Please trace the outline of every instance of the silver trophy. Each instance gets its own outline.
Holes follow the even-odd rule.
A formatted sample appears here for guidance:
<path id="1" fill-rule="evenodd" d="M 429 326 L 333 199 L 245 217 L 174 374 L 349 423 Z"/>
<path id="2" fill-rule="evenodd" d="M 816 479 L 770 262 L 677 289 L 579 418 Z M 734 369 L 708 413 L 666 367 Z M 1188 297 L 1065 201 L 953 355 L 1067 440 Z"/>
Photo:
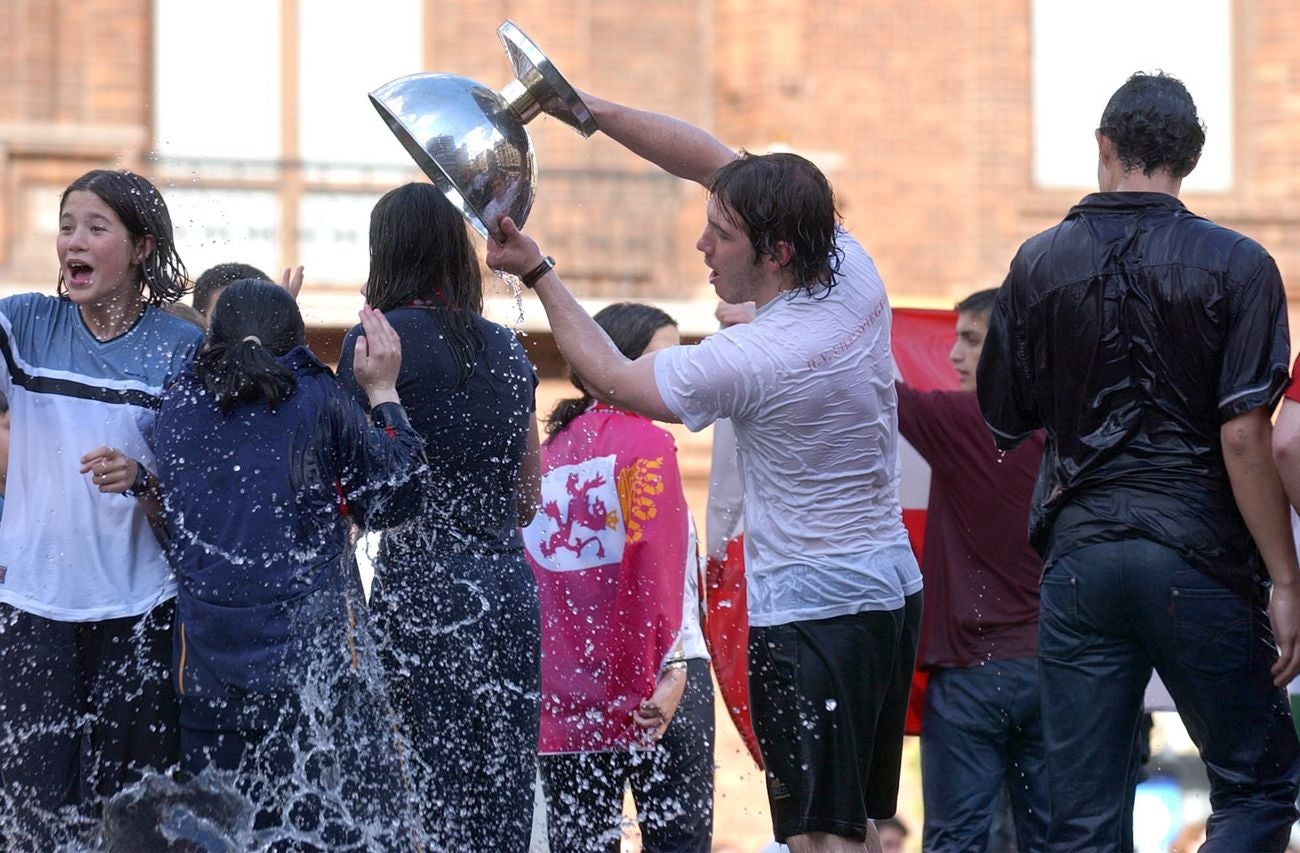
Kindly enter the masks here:
<path id="1" fill-rule="evenodd" d="M 394 134 L 425 173 L 482 236 L 499 237 L 498 220 L 508 214 L 522 228 L 531 209 L 535 194 L 536 170 L 532 144 L 524 125 L 543 111 L 588 137 L 598 129 L 589 109 L 540 49 L 513 22 L 507 20 L 497 30 L 517 78 L 499 92 L 464 77 L 440 73 L 422 73 L 396 79 L 370 93 L 370 100 Z"/>

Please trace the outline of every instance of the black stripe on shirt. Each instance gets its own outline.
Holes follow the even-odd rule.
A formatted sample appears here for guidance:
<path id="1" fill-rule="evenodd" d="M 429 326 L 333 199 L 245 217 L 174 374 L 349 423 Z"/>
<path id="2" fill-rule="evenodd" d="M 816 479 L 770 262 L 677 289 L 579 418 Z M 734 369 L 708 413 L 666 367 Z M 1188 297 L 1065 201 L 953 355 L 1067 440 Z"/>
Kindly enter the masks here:
<path id="1" fill-rule="evenodd" d="M 158 410 L 161 405 L 161 396 L 133 389 L 112 389 L 67 379 L 31 375 L 18 366 L 11 349 L 11 340 L 4 327 L 0 324 L 0 350 L 14 384 L 34 393 L 42 393 L 115 404 L 131 405 Z"/>

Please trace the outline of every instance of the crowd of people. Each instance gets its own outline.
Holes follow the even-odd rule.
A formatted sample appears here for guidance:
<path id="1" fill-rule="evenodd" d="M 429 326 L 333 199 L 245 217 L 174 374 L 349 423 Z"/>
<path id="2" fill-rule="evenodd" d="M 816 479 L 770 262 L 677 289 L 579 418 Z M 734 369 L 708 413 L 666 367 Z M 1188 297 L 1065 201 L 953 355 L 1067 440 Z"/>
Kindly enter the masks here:
<path id="1" fill-rule="evenodd" d="M 699 430 L 725 418 L 739 450 L 748 605 L 748 701 L 776 840 L 795 852 L 898 849 L 906 830 L 894 816 L 913 671 L 928 674 L 921 725 L 924 850 L 1130 850 L 1144 688 L 1154 669 L 1168 689 L 1207 767 L 1212 804 L 1203 851 L 1284 850 L 1295 819 L 1300 750 L 1283 687 L 1300 671 L 1300 580 L 1286 494 L 1300 502 L 1300 385 L 1291 386 L 1285 292 L 1274 260 L 1255 241 L 1190 213 L 1177 198 L 1205 139 L 1192 97 L 1174 77 L 1136 74 L 1110 98 L 1097 130 L 1099 190 L 1018 250 L 1004 285 L 960 301 L 951 357 L 960 390 L 922 391 L 896 378 L 888 294 L 870 255 L 840 221 L 831 185 L 816 165 L 794 154 L 739 154 L 693 125 L 583 94 L 601 131 L 639 157 L 708 191 L 699 248 L 720 301 L 753 309 L 697 345 L 683 346 L 672 317 L 652 306 L 621 302 L 589 317 L 538 244 L 504 216 L 483 260 L 536 292 L 577 389 L 537 427 L 535 371 L 511 330 L 484 319 L 480 258 L 461 215 L 432 184 L 405 184 L 384 195 L 371 213 L 365 304 L 332 372 L 306 345 L 299 267 L 275 282 L 255 267 L 226 263 L 197 278 L 193 308 L 165 200 L 149 180 L 129 172 L 93 170 L 68 186 L 59 205 L 58 292 L 0 299 L 0 388 L 7 402 L 0 459 L 0 836 L 14 850 L 113 836 L 107 803 L 162 775 L 193 791 L 231 790 L 245 806 L 215 821 L 233 845 L 266 849 L 526 850 L 532 828 L 534 779 L 541 773 L 552 850 L 618 850 L 624 789 L 632 788 L 646 850 L 708 851 L 712 842 L 713 696 L 700 613 L 701 569 L 672 439 L 654 420 Z M 913 553 L 899 503 L 900 440 L 930 463 L 931 487 L 922 562 Z M 365 592 L 352 551 L 360 531 L 379 531 L 373 586 Z"/>

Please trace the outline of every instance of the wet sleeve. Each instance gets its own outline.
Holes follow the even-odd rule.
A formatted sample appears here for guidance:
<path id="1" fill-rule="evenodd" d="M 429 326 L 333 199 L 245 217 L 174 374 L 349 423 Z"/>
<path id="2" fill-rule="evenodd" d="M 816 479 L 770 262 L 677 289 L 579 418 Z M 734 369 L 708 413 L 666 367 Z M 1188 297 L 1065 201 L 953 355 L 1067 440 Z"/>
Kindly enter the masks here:
<path id="1" fill-rule="evenodd" d="M 899 433 L 929 462 L 946 452 L 950 453 L 955 442 L 951 431 L 957 424 L 946 394 L 940 391 L 923 392 L 915 389 L 900 380 L 895 383 L 898 400 Z"/>
<path id="2" fill-rule="evenodd" d="M 13 372 L 17 365 L 18 339 L 24 322 L 23 315 L 28 302 L 26 293 L 0 299 L 0 393 L 10 395 L 14 381 Z"/>
<path id="3" fill-rule="evenodd" d="M 1272 410 L 1289 382 L 1290 346 L 1285 291 L 1274 259 L 1265 254 L 1240 281 L 1230 280 L 1228 287 L 1228 324 L 1219 383 L 1219 412 L 1222 423 L 1256 408 L 1265 407 Z"/>
<path id="4" fill-rule="evenodd" d="M 404 409 L 398 403 L 383 403 L 373 409 L 369 416 L 340 388 L 330 399 L 330 418 L 333 434 L 333 447 L 342 496 L 358 524 L 369 529 L 386 528 L 404 522 L 419 512 L 422 492 L 423 440 L 410 424 Z"/>
<path id="5" fill-rule="evenodd" d="M 754 409 L 759 401 L 762 385 L 753 360 L 759 355 L 754 351 L 746 353 L 738 343 L 723 333 L 716 333 L 698 344 L 672 347 L 656 353 L 654 368 L 656 385 L 665 404 L 692 432 L 701 430 L 720 418 L 743 416 Z"/>
<path id="6" fill-rule="evenodd" d="M 1004 450 L 1013 449 L 1041 426 L 1031 403 L 1031 379 L 1027 339 L 1016 303 L 1016 275 L 1014 261 L 1012 270 L 1000 288 L 990 315 L 989 325 L 977 370 L 977 392 L 981 411 L 998 447 Z"/>

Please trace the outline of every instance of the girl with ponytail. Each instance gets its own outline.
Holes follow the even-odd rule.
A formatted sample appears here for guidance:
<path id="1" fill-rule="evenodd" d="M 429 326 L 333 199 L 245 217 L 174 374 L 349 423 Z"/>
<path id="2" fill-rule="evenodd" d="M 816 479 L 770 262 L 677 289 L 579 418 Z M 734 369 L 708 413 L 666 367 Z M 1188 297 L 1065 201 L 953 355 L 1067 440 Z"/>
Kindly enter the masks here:
<path id="1" fill-rule="evenodd" d="M 539 748 L 551 850 L 615 850 L 621 835 L 624 788 L 631 786 L 645 850 L 706 851 L 711 848 L 714 717 L 709 661 L 699 623 L 699 562 L 672 436 L 642 416 L 593 400 L 577 376 L 571 377 L 582 396 L 558 402 L 547 421 L 548 440 L 542 447 L 542 510 L 524 533 L 525 547 L 537 580 L 542 607 L 542 721 Z M 595 313 L 594 319 L 628 360 L 681 342 L 674 319 L 655 306 L 618 302 Z"/>
<path id="2" fill-rule="evenodd" d="M 350 547 L 352 524 L 393 524 L 396 493 L 416 485 L 423 441 L 411 427 L 395 387 L 402 356 L 400 341 L 381 313 L 365 307 L 353 356 L 354 374 L 371 407 L 370 419 L 305 344 L 304 324 L 292 294 L 270 282 L 248 279 L 230 285 L 214 310 L 205 348 L 162 400 L 156 445 L 171 559 L 179 584 L 173 673 L 180 704 L 181 764 L 194 774 L 211 764 L 232 772 L 257 808 L 262 841 L 298 842 L 293 824 L 319 827 L 315 846 L 394 848 L 406 833 L 395 748 L 379 720 L 385 712 L 376 672 L 366 673 L 364 597 Z"/>

